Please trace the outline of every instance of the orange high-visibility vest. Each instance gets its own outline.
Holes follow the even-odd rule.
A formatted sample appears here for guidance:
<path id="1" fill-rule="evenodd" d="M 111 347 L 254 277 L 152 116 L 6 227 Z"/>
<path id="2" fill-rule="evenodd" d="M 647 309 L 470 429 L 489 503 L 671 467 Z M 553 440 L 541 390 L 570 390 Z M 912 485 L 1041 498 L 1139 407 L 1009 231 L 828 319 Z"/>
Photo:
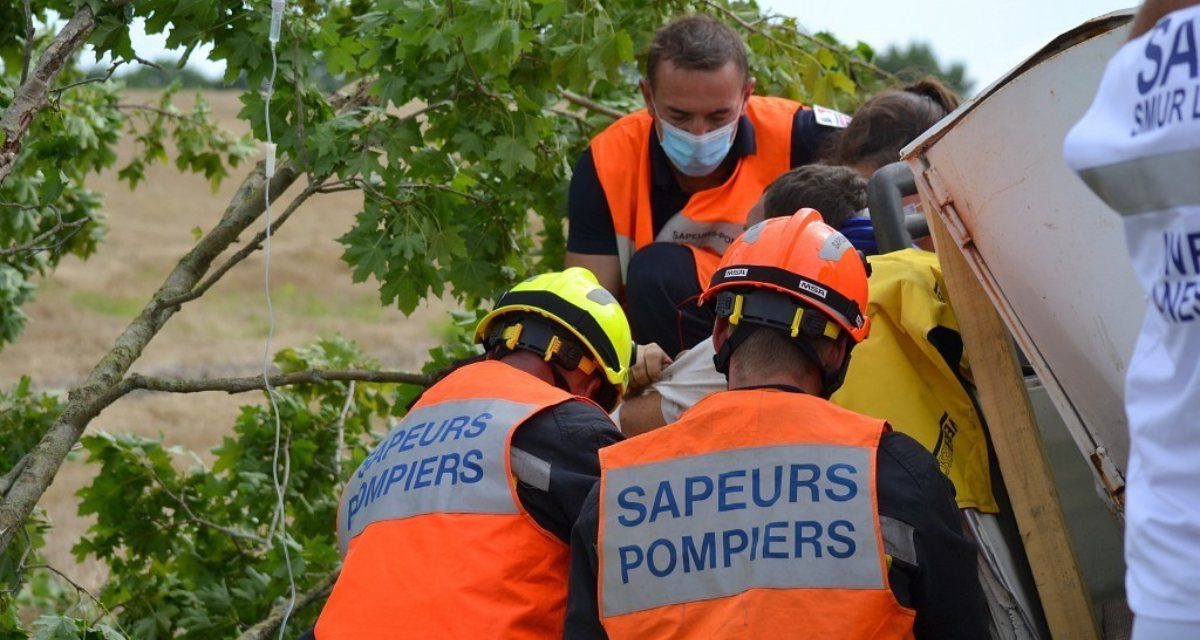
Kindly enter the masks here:
<path id="1" fill-rule="evenodd" d="M 561 638 L 564 623 L 569 555 L 567 545 L 535 522 L 518 499 L 510 461 L 510 441 L 515 430 L 536 412 L 576 397 L 497 360 L 465 366 L 434 385 L 359 467 L 344 490 L 338 513 L 337 532 L 344 556 L 341 573 L 314 629 L 320 640 L 391 638 Z"/>
<path id="2" fill-rule="evenodd" d="M 738 390 L 713 394 L 687 411 L 677 423 L 601 450 L 601 470 L 598 592 L 601 621 L 611 639 L 702 638 L 911 638 L 915 612 L 899 605 L 889 587 L 883 540 L 879 523 L 875 479 L 876 449 L 887 424 L 843 409 L 815 396 L 772 390 Z"/>
<path id="3" fill-rule="evenodd" d="M 722 185 L 692 194 L 683 210 L 678 212 L 655 237 L 650 197 L 651 181 L 650 136 L 654 134 L 653 119 L 644 109 L 621 118 L 592 140 L 591 149 L 597 173 L 613 218 L 623 282 L 632 253 L 656 240 L 688 245 L 696 259 L 698 279 L 702 287 L 707 285 L 725 249 L 742 232 L 747 213 L 771 181 L 790 168 L 792 127 L 796 112 L 804 107 L 798 103 L 780 98 L 752 96 L 747 103 L 746 114 L 755 129 L 756 153 L 741 157 L 732 174 Z"/>

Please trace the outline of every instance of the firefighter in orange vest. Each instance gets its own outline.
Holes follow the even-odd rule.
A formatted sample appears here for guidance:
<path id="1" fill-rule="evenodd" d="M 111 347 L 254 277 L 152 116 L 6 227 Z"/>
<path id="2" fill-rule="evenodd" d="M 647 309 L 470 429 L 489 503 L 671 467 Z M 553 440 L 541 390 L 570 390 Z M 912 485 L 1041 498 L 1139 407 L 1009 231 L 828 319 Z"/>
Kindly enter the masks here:
<path id="1" fill-rule="evenodd" d="M 532 277 L 507 291 L 477 328 L 476 339 L 486 347 L 487 359 L 460 367 L 432 386 L 361 464 L 344 489 L 338 513 L 337 532 L 343 558 L 341 573 L 314 629 L 317 640 L 392 638 L 556 638 L 562 635 L 566 601 L 570 529 L 587 494 L 599 476 L 597 450 L 622 438 L 607 416 L 625 388 L 633 346 L 627 321 L 617 300 L 582 268 Z"/>
<path id="2" fill-rule="evenodd" d="M 756 81 L 749 75 L 745 45 L 729 27 L 708 17 L 690 15 L 659 29 L 650 44 L 645 77 L 640 84 L 646 108 L 618 120 L 595 138 L 576 164 L 570 187 L 567 265 L 591 268 L 605 287 L 619 295 L 622 288 L 635 338 L 641 344 L 658 343 L 672 356 L 704 339 L 711 331 L 712 314 L 694 304 L 728 245 L 742 230 L 747 212 L 774 178 L 795 166 L 814 162 L 826 136 L 845 126 L 850 118 L 823 107 L 806 108 L 790 100 L 752 95 Z"/>
<path id="3" fill-rule="evenodd" d="M 700 301 L 714 306 L 715 365 L 727 376 L 729 390 L 711 395 L 684 413 L 678 422 L 601 450 L 601 480 L 589 496 L 572 534 L 571 587 L 564 638 L 987 638 L 986 607 L 977 576 L 977 549 L 962 533 L 951 487 L 932 455 L 910 437 L 890 430 L 886 423 L 838 407 L 827 400 L 843 379 L 852 347 L 867 336 L 867 279 L 862 259 L 844 237 L 807 208 L 794 216 L 767 220 L 751 228 L 730 247 Z"/>

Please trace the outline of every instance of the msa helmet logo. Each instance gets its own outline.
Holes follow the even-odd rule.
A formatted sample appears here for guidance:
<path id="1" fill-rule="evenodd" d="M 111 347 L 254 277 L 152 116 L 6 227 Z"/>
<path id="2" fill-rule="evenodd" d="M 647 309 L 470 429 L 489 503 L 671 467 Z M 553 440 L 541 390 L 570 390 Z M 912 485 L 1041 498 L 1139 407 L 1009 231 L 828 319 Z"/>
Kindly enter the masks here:
<path id="1" fill-rule="evenodd" d="M 799 284 L 799 288 L 812 294 L 820 298 L 825 299 L 827 296 L 827 290 L 810 282 L 802 280 Z"/>
<path id="2" fill-rule="evenodd" d="M 724 277 L 728 278 L 735 277 L 745 277 L 748 273 L 748 269 L 744 268 L 730 268 L 725 271 Z"/>

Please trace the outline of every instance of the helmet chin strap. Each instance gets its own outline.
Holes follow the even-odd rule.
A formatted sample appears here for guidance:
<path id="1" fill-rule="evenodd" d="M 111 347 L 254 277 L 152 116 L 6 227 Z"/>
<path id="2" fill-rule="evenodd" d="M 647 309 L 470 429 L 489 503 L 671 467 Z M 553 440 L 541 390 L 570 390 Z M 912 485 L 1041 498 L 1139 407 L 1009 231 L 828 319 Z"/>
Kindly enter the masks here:
<path id="1" fill-rule="evenodd" d="M 843 384 L 848 370 L 853 343 L 848 343 L 841 366 L 834 368 L 826 368 L 809 340 L 802 338 L 795 338 L 791 341 L 800 351 L 802 355 L 818 368 L 821 376 L 821 390 L 819 396 L 828 400 Z M 765 326 L 744 323 L 736 326 L 712 359 L 717 371 L 728 377 L 730 360 L 734 352 L 755 330 L 774 330 L 784 334 L 780 330 Z"/>

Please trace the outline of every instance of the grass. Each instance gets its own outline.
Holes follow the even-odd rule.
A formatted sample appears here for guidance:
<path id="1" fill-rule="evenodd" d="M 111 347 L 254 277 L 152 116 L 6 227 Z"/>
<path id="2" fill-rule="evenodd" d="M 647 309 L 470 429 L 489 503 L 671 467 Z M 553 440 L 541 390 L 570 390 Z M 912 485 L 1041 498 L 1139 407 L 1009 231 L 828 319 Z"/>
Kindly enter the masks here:
<path id="1" fill-rule="evenodd" d="M 373 295 L 357 295 L 353 292 L 324 290 L 299 287 L 289 283 L 273 288 L 271 295 L 272 304 L 277 320 L 302 318 L 318 327 L 318 332 L 335 330 L 344 323 L 351 322 L 369 325 L 381 325 L 392 320 L 388 316 L 388 308 L 383 307 Z M 262 291 L 238 291 L 231 294 L 210 294 L 203 302 L 229 318 L 239 317 L 243 320 L 232 324 L 236 329 L 233 335 L 242 337 L 263 338 L 267 335 L 267 312 Z"/>
<path id="2" fill-rule="evenodd" d="M 297 287 L 290 283 L 278 287 L 272 291 L 272 301 L 277 315 L 284 314 L 290 317 L 301 317 L 313 320 L 347 320 L 377 325 L 386 321 L 387 309 L 372 295 L 349 295 L 344 291 L 329 292 Z M 111 317 L 132 319 L 140 312 L 146 301 L 140 297 L 114 295 L 103 291 L 79 290 L 70 293 L 71 304 L 79 309 Z M 209 294 L 201 304 L 209 304 L 224 313 L 231 314 L 245 313 L 249 310 L 265 315 L 265 306 L 261 292 L 239 291 L 230 295 Z M 262 330 L 265 335 L 265 323 Z"/>
<path id="3" fill-rule="evenodd" d="M 100 291 L 79 290 L 71 293 L 71 302 L 78 307 L 105 316 L 118 317 L 132 319 L 141 311 L 146 301 L 141 298 L 122 296 L 116 296 Z"/>

